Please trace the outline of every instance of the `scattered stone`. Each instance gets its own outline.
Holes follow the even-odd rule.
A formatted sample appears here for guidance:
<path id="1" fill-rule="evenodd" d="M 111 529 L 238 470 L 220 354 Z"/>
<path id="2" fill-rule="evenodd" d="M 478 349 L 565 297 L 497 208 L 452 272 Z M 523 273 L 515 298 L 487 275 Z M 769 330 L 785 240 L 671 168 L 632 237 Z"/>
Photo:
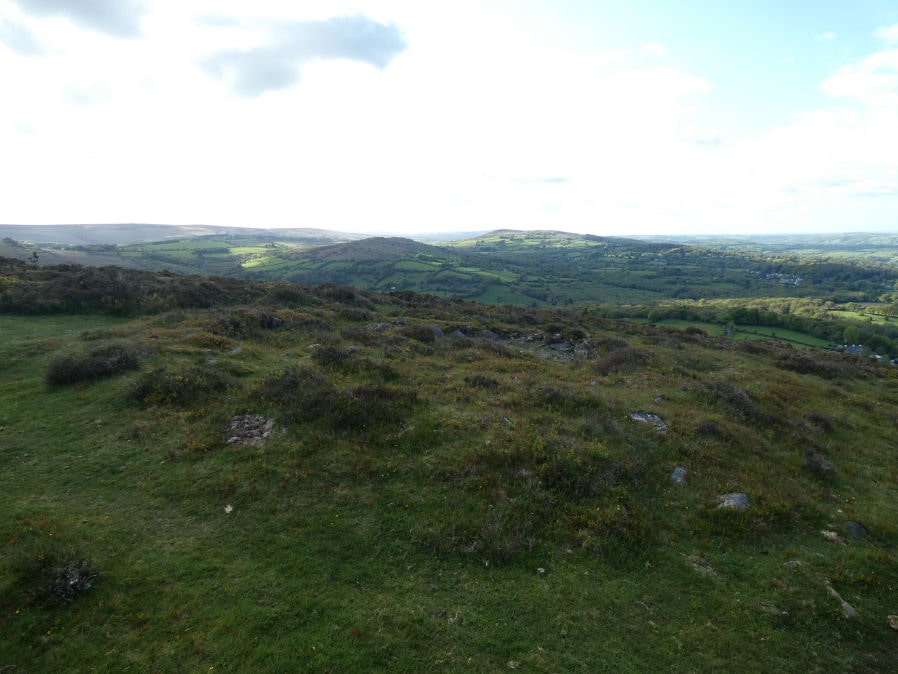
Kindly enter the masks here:
<path id="1" fill-rule="evenodd" d="M 662 402 L 666 400 L 666 398 L 663 394 L 659 394 L 654 397 L 654 401 L 657 402 Z"/>
<path id="2" fill-rule="evenodd" d="M 719 576 L 718 571 L 705 559 L 701 557 L 684 555 L 687 562 L 693 569 L 699 573 L 715 578 Z"/>
<path id="3" fill-rule="evenodd" d="M 496 333 L 488 329 L 484 329 L 479 332 L 479 337 L 493 341 L 503 341 L 502 337 Z"/>
<path id="4" fill-rule="evenodd" d="M 444 331 L 437 326 L 433 325 L 429 326 L 429 327 L 435 337 L 439 338 L 444 336 Z"/>
<path id="5" fill-rule="evenodd" d="M 230 350 L 230 354 L 234 355 L 238 354 L 242 352 L 242 347 L 238 346 L 235 347 Z"/>
<path id="6" fill-rule="evenodd" d="M 740 510 L 749 508 L 749 500 L 747 494 L 743 493 L 731 493 L 718 496 L 718 508 L 724 508 Z"/>
<path id="7" fill-rule="evenodd" d="M 788 611 L 784 610 L 769 602 L 762 602 L 760 605 L 760 609 L 764 612 L 771 615 L 779 615 L 784 616 L 788 615 Z"/>
<path id="8" fill-rule="evenodd" d="M 569 352 L 574 350 L 574 346 L 568 341 L 562 341 L 560 342 L 556 342 L 548 345 L 550 349 L 560 352 Z"/>
<path id="9" fill-rule="evenodd" d="M 666 423 L 656 414 L 644 412 L 632 412 L 628 417 L 632 420 L 655 425 L 657 433 L 662 434 L 667 433 L 669 429 Z"/>
<path id="10" fill-rule="evenodd" d="M 226 514 L 230 514 L 232 511 L 233 513 L 233 506 L 229 504 L 228 504 L 224 506 L 224 511 Z"/>
<path id="11" fill-rule="evenodd" d="M 207 360 L 207 364 L 212 365 L 218 364 L 217 363 L 217 359 L 212 358 Z"/>
<path id="12" fill-rule="evenodd" d="M 682 466 L 676 466 L 670 476 L 670 480 L 676 484 L 680 485 L 684 484 L 687 472 L 686 468 Z"/>
<path id="13" fill-rule="evenodd" d="M 574 357 L 579 360 L 591 359 L 595 358 L 595 354 L 591 351 L 587 342 L 582 342 L 574 347 Z"/>
<path id="14" fill-rule="evenodd" d="M 793 569 L 798 567 L 803 566 L 803 562 L 799 560 L 790 560 L 786 562 L 785 561 L 784 566 L 790 569 Z"/>
<path id="15" fill-rule="evenodd" d="M 845 540 L 834 531 L 826 530 L 821 530 L 820 532 L 824 539 L 830 542 L 845 545 Z"/>
<path id="16" fill-rule="evenodd" d="M 848 619 L 854 619 L 858 617 L 857 611 L 847 602 L 845 601 L 833 587 L 827 579 L 824 584 L 828 592 L 839 602 L 842 609 L 843 616 Z"/>
<path id="17" fill-rule="evenodd" d="M 403 316 L 398 316 L 395 320 L 395 324 L 398 326 L 405 326 L 405 320 Z"/>
<path id="18" fill-rule="evenodd" d="M 231 418 L 227 426 L 228 436 L 227 442 L 232 445 L 253 446 L 259 445 L 272 434 L 274 427 L 274 420 L 266 418 L 260 415 L 239 415 Z"/>
<path id="19" fill-rule="evenodd" d="M 887 621 L 891 629 L 898 631 L 898 615 L 887 615 Z"/>
<path id="20" fill-rule="evenodd" d="M 375 331 L 382 331 L 390 329 L 392 327 L 389 323 L 381 322 L 380 322 L 372 329 Z"/>
<path id="21" fill-rule="evenodd" d="M 849 520 L 845 522 L 845 527 L 850 537 L 855 538 L 864 538 L 869 534 L 869 530 L 861 524 L 855 521 Z"/>

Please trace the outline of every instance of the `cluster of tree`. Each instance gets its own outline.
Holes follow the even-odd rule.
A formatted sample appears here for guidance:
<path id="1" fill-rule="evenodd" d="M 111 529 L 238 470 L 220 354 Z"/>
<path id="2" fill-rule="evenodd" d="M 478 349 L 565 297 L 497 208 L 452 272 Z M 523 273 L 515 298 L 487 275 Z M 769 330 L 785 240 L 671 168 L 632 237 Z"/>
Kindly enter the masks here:
<path id="1" fill-rule="evenodd" d="M 684 302 L 670 303 L 655 305 L 604 305 L 597 308 L 599 314 L 609 318 L 643 318 L 653 322 L 668 320 L 679 320 L 720 325 L 726 327 L 750 327 L 779 328 L 797 332 L 828 341 L 834 345 L 861 344 L 873 352 L 894 357 L 898 356 L 898 324 L 884 323 L 859 322 L 834 318 L 831 312 L 836 306 L 830 301 L 789 298 Z"/>

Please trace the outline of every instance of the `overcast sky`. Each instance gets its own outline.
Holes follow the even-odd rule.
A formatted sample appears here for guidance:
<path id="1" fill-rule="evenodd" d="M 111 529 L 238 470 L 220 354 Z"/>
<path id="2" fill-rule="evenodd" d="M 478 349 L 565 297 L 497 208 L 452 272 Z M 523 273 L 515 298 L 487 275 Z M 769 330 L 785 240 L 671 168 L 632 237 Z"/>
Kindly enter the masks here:
<path id="1" fill-rule="evenodd" d="M 383 234 L 541 228 L 600 234 L 898 231 L 898 4 L 893 0 L 441 0 L 0 0 L 0 224 L 143 223 L 311 227 Z"/>

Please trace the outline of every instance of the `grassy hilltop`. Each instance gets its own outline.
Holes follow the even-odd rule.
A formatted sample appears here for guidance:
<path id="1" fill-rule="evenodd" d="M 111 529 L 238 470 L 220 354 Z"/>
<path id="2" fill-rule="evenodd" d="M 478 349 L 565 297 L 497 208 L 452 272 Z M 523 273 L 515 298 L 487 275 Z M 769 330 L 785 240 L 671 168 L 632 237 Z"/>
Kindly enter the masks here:
<path id="1" fill-rule="evenodd" d="M 701 330 L 613 319 L 594 311 L 488 305 L 406 292 L 377 293 L 335 285 L 313 286 L 70 266 L 42 268 L 8 262 L 0 266 L 0 510 L 0 671 L 239 671 L 714 671 L 737 667 L 749 671 L 886 672 L 898 670 L 896 422 L 898 371 L 884 362 L 761 339 L 733 339 Z M 723 496 L 744 493 L 748 508 L 719 507 Z"/>

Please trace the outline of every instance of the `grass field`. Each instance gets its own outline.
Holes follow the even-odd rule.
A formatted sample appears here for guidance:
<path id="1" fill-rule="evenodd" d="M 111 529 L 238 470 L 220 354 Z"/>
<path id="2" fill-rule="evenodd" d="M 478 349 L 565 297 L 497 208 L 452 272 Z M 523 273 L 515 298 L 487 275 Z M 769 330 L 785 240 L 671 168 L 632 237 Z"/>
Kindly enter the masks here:
<path id="1" fill-rule="evenodd" d="M 609 322 L 563 312 L 510 311 L 474 305 L 402 305 L 382 296 L 366 308 L 324 303 L 298 309 L 265 307 L 284 322 L 278 329 L 257 328 L 252 307 L 194 310 L 124 320 L 92 316 L 0 317 L 0 512 L 0 671 L 27 672 L 558 671 L 896 671 L 898 656 L 888 617 L 896 612 L 898 519 L 894 427 L 898 380 L 887 371 L 821 353 L 819 361 L 775 344 L 746 342 L 746 348 L 671 327 Z M 44 379 L 63 356 L 82 358 L 113 343 L 141 354 L 139 366 L 107 378 L 50 386 Z M 261 446 L 228 444 L 227 420 L 246 412 L 272 417 L 276 431 Z M 519 334 L 517 341 L 432 336 L 430 325 Z M 554 336 L 585 344 L 589 357 L 559 360 Z M 743 512 L 716 508 L 719 494 L 748 493 L 751 507 Z M 669 424 L 667 434 L 629 418 L 634 411 L 652 411 Z M 847 619 L 828 584 L 858 612 Z M 401 313 L 408 326 L 372 330 Z M 669 478 L 677 464 L 689 469 L 682 486 Z M 80 591 L 61 601 L 60 578 Z M 868 534 L 852 539 L 849 522 L 862 522 Z M 836 532 L 845 543 L 828 542 L 820 530 Z"/>

